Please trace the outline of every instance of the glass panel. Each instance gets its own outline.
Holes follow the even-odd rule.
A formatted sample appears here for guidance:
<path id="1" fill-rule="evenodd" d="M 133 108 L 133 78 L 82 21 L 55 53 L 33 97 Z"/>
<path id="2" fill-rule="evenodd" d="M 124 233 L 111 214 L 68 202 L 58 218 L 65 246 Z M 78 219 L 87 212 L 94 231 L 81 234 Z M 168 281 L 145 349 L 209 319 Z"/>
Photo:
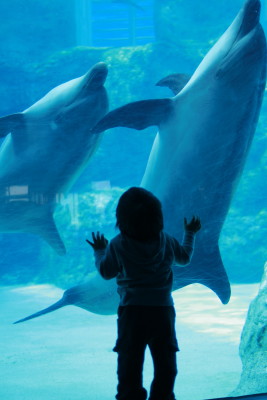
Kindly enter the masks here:
<path id="1" fill-rule="evenodd" d="M 178 0 L 113 0 L 26 0 L 1 0 L 0 5 L 1 58 L 0 67 L 1 107 L 0 130 L 0 258 L 1 339 L 0 398 L 5 399 L 105 400 L 116 395 L 117 377 L 117 355 L 113 350 L 117 337 L 117 307 L 119 303 L 116 280 L 105 281 L 96 270 L 94 252 L 86 241 L 96 231 L 103 232 L 109 241 L 119 233 L 115 216 L 118 199 L 130 187 L 140 185 L 155 194 L 162 202 L 165 230 L 182 244 L 185 216 L 189 221 L 194 214 L 200 217 L 203 226 L 196 236 L 194 255 L 188 267 L 173 267 L 174 281 L 172 295 L 176 312 L 176 331 L 181 352 L 177 353 L 179 371 L 174 390 L 175 396 L 184 400 L 196 400 L 266 393 L 266 270 L 265 275 L 267 210 L 266 168 L 267 110 L 265 81 L 266 61 L 265 33 L 267 28 L 267 5 L 262 1 L 260 20 L 263 32 L 258 21 L 258 0 L 214 1 Z M 151 355 L 147 349 L 144 370 L 144 387 L 149 391 L 153 373 Z M 241 335 L 250 305 L 260 290 L 260 294 L 252 304 L 242 339 Z M 220 37 L 243 7 L 242 11 L 221 41 Z M 117 109 L 130 103 L 126 109 Z"/>

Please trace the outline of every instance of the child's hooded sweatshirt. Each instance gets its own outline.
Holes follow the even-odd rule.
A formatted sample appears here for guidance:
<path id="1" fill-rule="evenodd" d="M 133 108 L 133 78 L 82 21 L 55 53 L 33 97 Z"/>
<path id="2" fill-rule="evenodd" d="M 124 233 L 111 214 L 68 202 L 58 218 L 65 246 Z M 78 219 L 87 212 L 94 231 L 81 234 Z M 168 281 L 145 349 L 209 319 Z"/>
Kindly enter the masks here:
<path id="1" fill-rule="evenodd" d="M 186 231 L 182 245 L 173 237 L 162 231 L 158 239 L 150 241 L 138 241 L 122 234 L 118 235 L 112 239 L 105 250 L 95 250 L 95 258 L 96 266 L 99 272 L 104 279 L 110 279 L 116 277 L 120 299 L 120 306 L 136 305 L 157 306 L 169 306 L 173 305 L 173 300 L 171 294 L 173 282 L 173 277 L 172 266 L 176 264 L 185 265 L 190 262 L 193 250 L 195 233 Z"/>

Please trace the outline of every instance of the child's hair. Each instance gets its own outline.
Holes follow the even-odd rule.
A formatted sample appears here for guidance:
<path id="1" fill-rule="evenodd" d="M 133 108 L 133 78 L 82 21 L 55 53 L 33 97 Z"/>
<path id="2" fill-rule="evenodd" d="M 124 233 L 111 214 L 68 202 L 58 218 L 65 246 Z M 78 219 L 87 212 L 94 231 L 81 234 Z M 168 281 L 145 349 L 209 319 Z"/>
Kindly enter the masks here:
<path id="1" fill-rule="evenodd" d="M 119 229 L 121 233 L 140 241 L 146 241 L 154 239 L 158 237 L 163 228 L 163 217 L 161 203 L 152 193 L 142 188 L 137 187 L 133 187 L 123 193 L 119 200 L 116 211 L 116 215 L 117 221 L 116 225 Z"/>

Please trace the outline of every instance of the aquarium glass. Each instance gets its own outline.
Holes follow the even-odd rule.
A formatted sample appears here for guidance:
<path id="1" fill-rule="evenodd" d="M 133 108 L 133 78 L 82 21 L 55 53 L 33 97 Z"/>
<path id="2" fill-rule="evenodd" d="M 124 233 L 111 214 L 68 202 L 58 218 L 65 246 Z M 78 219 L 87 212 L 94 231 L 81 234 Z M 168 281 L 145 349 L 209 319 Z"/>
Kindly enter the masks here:
<path id="1" fill-rule="evenodd" d="M 259 10 L 257 0 L 228 0 L 116 0 L 0 0 L 0 89 L 0 262 L 1 340 L 0 399 L 101 400 L 115 398 L 117 381 L 117 355 L 113 350 L 116 340 L 118 299 L 115 279 L 105 282 L 96 270 L 93 250 L 86 241 L 93 232 L 100 231 L 110 241 L 117 233 L 115 213 L 118 200 L 124 191 L 133 186 L 141 186 L 151 191 L 162 201 L 166 230 L 182 244 L 184 217 L 201 216 L 202 228 L 196 236 L 194 261 L 180 273 L 175 272 L 173 297 L 176 311 L 176 328 L 180 351 L 177 356 L 179 370 L 175 386 L 176 399 L 197 400 L 267 392 L 266 359 L 266 279 L 267 195 L 267 102 L 265 87 L 267 11 L 266 0 L 261 1 L 260 27 L 257 17 Z M 153 375 L 152 358 L 147 350 L 144 368 L 144 385 L 148 391 Z M 131 103 L 146 100 L 151 102 L 135 103 L 98 123 L 108 112 Z M 12 323 L 52 306 L 50 310 L 18 324 Z M 216 45 L 243 7 L 231 31 Z M 157 132 L 160 136 L 153 145 Z"/>

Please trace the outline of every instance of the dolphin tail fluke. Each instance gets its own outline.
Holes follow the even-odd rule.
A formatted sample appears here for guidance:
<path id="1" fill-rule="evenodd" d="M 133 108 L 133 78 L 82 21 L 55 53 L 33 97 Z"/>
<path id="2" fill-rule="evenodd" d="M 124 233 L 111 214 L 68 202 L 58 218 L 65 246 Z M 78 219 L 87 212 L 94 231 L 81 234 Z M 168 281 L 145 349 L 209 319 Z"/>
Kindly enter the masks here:
<path id="1" fill-rule="evenodd" d="M 126 127 L 134 129 L 141 130 L 153 125 L 159 125 L 165 121 L 171 116 L 173 109 L 173 103 L 172 99 L 165 98 L 167 99 L 144 100 L 131 103 L 114 110 L 110 112 L 98 122 L 92 130 L 93 133 L 99 133 L 111 128 L 118 127 Z"/>
<path id="2" fill-rule="evenodd" d="M 208 254 L 206 248 L 200 247 L 195 249 L 193 258 L 191 263 L 188 267 L 182 268 L 174 268 L 174 290 L 179 289 L 188 285 L 196 283 L 201 284 L 209 288 L 216 294 L 223 304 L 227 304 L 229 302 L 231 294 L 231 289 L 228 277 L 224 268 L 219 249 L 217 244 Z"/>
<path id="3" fill-rule="evenodd" d="M 200 282 L 200 283 L 204 285 L 213 291 L 218 297 L 224 305 L 228 303 L 230 299 L 231 295 L 231 288 L 229 280 L 223 266 L 222 261 L 221 264 L 217 264 L 217 267 L 215 273 L 211 275 L 212 274 L 207 273 Z M 216 263 L 218 263 L 220 259 L 217 259 Z M 218 276 L 217 274 L 218 271 Z"/>
<path id="4" fill-rule="evenodd" d="M 46 314 L 54 311 L 67 305 L 69 305 L 68 304 L 63 297 L 62 299 L 50 306 L 40 311 L 30 315 L 13 323 L 14 324 L 16 324 L 24 322 L 28 320 L 33 319 Z"/>

